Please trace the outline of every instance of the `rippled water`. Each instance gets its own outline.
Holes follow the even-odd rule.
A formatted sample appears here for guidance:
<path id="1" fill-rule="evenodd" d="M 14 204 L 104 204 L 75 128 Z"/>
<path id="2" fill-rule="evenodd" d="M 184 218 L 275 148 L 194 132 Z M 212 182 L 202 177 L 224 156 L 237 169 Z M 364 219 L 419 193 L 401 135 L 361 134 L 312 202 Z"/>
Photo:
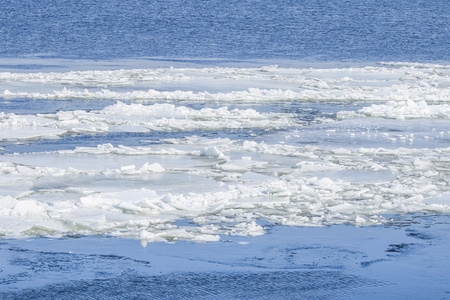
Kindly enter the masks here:
<path id="1" fill-rule="evenodd" d="M 348 60 L 374 61 L 378 60 L 409 61 L 449 60 L 449 50 L 448 46 L 450 9 L 447 0 L 421 1 L 331 1 L 236 1 L 182 1 L 178 0 L 160 1 L 156 0 L 146 1 L 131 0 L 119 1 L 18 1 L 9 0 L 0 2 L 0 35 L 2 42 L 0 49 L 0 57 L 14 57 L 26 55 L 50 57 L 107 59 L 133 57 L 171 57 L 243 59 L 267 58 L 274 59 L 301 59 L 337 61 Z"/>

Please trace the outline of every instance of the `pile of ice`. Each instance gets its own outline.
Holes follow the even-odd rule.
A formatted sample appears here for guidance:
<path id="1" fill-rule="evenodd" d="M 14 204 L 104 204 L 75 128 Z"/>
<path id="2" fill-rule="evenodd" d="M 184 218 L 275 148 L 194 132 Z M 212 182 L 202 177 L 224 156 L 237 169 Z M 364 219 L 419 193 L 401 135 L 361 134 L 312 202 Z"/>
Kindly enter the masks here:
<path id="1" fill-rule="evenodd" d="M 444 197 L 450 193 L 450 166 L 448 162 L 449 148 L 427 149 L 410 149 L 402 148 L 391 150 L 381 148 L 331 149 L 309 146 L 302 147 L 282 144 L 267 144 L 262 142 L 218 140 L 213 144 L 209 141 L 180 139 L 168 146 L 115 147 L 109 144 L 96 147 L 81 147 L 73 150 L 43 153 L 4 155 L 0 168 L 2 192 L 0 196 L 0 233 L 6 236 L 82 234 L 105 234 L 141 238 L 144 242 L 170 240 L 210 241 L 219 239 L 219 235 L 257 235 L 265 233 L 258 220 L 263 220 L 275 224 L 303 226 L 317 226 L 342 223 L 361 225 L 381 224 L 384 220 L 380 214 L 420 212 L 424 211 L 450 213 L 450 202 Z M 191 220 L 191 225 L 177 225 L 176 220 Z M 73 166 L 67 167 L 67 162 L 72 162 Z"/>
<path id="2" fill-rule="evenodd" d="M 316 69 L 300 68 L 282 68 L 275 66 L 259 68 L 186 68 L 148 69 L 70 72 L 64 73 L 0 73 L 0 92 L 4 86 L 1 96 L 11 98 L 70 99 L 114 99 L 122 101 L 140 100 L 235 101 L 257 102 L 268 101 L 318 101 L 391 101 L 450 101 L 450 68 L 445 65 L 417 64 L 393 64 L 383 63 L 379 66 L 373 67 Z M 24 89 L 22 83 L 39 85 L 31 91 Z"/>
<path id="3" fill-rule="evenodd" d="M 140 82 L 165 81 L 174 81 L 187 80 L 190 78 L 183 74 L 183 68 L 179 71 L 172 69 L 161 69 L 155 69 L 107 70 L 103 71 L 99 70 L 77 71 L 72 71 L 63 73 L 55 72 L 12 73 L 10 72 L 0 72 L 0 81 L 13 82 L 42 83 L 40 84 L 50 83 L 69 86 L 104 87 L 116 87 L 131 86 Z"/>
<path id="4" fill-rule="evenodd" d="M 118 132 L 180 131 L 255 128 L 268 129 L 286 128 L 297 125 L 291 114 L 285 113 L 260 113 L 252 109 L 235 109 L 229 110 L 226 106 L 215 109 L 209 108 L 195 109 L 183 106 L 176 106 L 172 104 L 155 104 L 151 105 L 133 104 L 125 104 L 120 101 L 116 104 L 97 111 L 60 111 L 54 114 L 22 115 L 0 113 L 0 140 L 31 138 L 46 136 L 50 137 L 67 133 L 93 133 Z"/>
<path id="5" fill-rule="evenodd" d="M 415 101 L 409 100 L 407 101 L 391 101 L 385 104 L 378 105 L 376 104 L 363 108 L 357 111 L 339 112 L 338 115 L 339 118 L 354 117 L 374 117 L 400 120 L 424 118 L 437 118 L 446 119 L 450 118 L 450 105 L 446 104 L 434 105 L 428 105 L 426 101 Z"/>

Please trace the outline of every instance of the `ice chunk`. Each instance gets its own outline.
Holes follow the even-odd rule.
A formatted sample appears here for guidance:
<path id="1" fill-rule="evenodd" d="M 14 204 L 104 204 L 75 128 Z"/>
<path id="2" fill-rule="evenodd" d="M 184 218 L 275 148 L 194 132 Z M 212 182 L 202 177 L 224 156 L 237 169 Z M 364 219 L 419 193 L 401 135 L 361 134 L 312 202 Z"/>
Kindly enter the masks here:
<path id="1" fill-rule="evenodd" d="M 145 163 L 139 170 L 139 171 L 144 173 L 147 172 L 151 172 L 160 173 L 165 171 L 165 169 L 158 163 L 148 164 L 150 163 Z"/>
<path id="2" fill-rule="evenodd" d="M 220 157 L 225 157 L 225 155 L 215 146 L 211 146 L 213 147 L 204 147 L 202 151 L 201 150 L 201 155 L 215 157 L 219 158 Z"/>

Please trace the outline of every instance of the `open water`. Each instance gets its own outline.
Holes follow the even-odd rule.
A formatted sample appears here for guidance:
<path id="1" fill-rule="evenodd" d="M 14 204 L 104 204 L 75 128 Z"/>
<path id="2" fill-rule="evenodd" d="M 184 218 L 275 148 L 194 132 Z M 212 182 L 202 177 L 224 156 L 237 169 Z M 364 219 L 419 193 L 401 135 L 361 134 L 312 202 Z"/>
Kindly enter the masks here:
<path id="1" fill-rule="evenodd" d="M 223 1 L 217 0 L 203 1 L 177 0 L 161 1 L 157 0 L 91 1 L 87 0 L 73 1 L 24 1 L 4 0 L 0 5 L 0 34 L 1 38 L 0 57 L 15 57 L 28 56 L 81 59 L 112 59 L 136 57 L 235 59 L 283 59 L 341 61 L 345 60 L 376 61 L 382 60 L 395 61 L 432 61 L 448 60 L 450 51 L 448 46 L 450 9 L 447 0 L 353 1 L 311 1 L 269 0 L 263 1 L 243 0 Z"/>

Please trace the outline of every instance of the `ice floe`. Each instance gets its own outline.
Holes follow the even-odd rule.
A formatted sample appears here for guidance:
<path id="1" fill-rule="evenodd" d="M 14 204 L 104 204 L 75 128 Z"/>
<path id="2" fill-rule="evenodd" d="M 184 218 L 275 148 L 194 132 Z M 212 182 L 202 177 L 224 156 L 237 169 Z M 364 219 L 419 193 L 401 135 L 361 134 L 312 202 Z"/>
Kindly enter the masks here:
<path id="1" fill-rule="evenodd" d="M 260 113 L 252 109 L 228 109 L 228 107 L 195 109 L 183 106 L 176 106 L 172 104 L 155 104 L 151 105 L 129 104 L 118 102 L 99 111 L 60 111 L 54 114 L 22 115 L 0 113 L 0 140 L 13 139 L 25 139 L 41 137 L 52 137 L 66 133 L 90 133 L 123 132 L 177 131 L 200 130 L 255 128 L 270 129 L 284 128 L 297 125 L 289 113 Z"/>
<path id="2" fill-rule="evenodd" d="M 3 97 L 10 98 L 65 99 L 96 99 L 137 100 L 242 101 L 250 102 L 273 101 L 331 101 L 390 101 L 450 101 L 450 93 L 448 88 L 450 84 L 450 69 L 445 65 L 394 63 L 382 63 L 378 66 L 351 68 L 331 68 L 325 69 L 268 67 L 256 68 L 183 68 L 81 71 L 61 73 L 52 72 L 46 73 L 14 73 L 6 72 L 0 73 L 0 90 Z M 24 89 L 22 83 L 33 84 L 33 90 Z"/>
<path id="3" fill-rule="evenodd" d="M 446 119 L 450 118 L 450 105 L 446 104 L 434 105 L 428 105 L 426 101 L 415 101 L 409 100 L 407 101 L 390 101 L 385 104 L 375 104 L 361 109 L 355 112 L 339 112 L 337 116 L 341 118 L 350 117 L 364 117 L 362 116 L 393 119 L 402 120 L 406 119 L 429 118 L 437 118 Z"/>
<path id="4" fill-rule="evenodd" d="M 209 149 L 198 139 L 197 143 L 181 139 L 171 145 L 174 151 L 163 151 L 153 147 L 115 147 L 111 145 L 37 154 L 3 155 L 0 170 L 2 180 L 6 182 L 21 181 L 29 184 L 12 186 L 1 195 L 0 226 L 2 234 L 9 236 L 19 236 L 23 234 L 108 234 L 141 238 L 145 242 L 182 239 L 196 241 L 216 241 L 219 235 L 259 235 L 265 230 L 255 222 L 263 220 L 276 224 L 310 226 L 344 223 L 359 225 L 378 224 L 383 221 L 381 214 L 425 211 L 446 213 L 450 212 L 449 204 L 439 196 L 448 194 L 450 166 L 448 162 L 449 148 L 429 149 L 416 149 L 400 148 L 393 150 L 380 148 L 330 149 L 308 146 L 301 147 L 289 145 L 217 140 Z M 64 161 L 76 163 L 76 156 L 90 154 L 90 167 L 64 167 Z M 195 163 L 184 168 L 164 161 L 168 154 L 186 161 L 196 158 Z M 191 219 L 192 226 L 169 225 L 180 219 Z M 111 153 L 122 153 L 114 168 L 110 168 Z M 129 164 L 130 159 L 135 160 L 137 154 L 143 164 Z M 53 166 L 40 165 L 49 160 L 55 161 Z M 237 159 L 234 153 L 247 154 Z M 171 183 L 175 175 L 179 183 Z M 188 190 L 182 181 L 193 187 Z M 191 148 L 197 144 L 197 151 Z M 104 184 L 111 180 L 111 185 Z"/>

